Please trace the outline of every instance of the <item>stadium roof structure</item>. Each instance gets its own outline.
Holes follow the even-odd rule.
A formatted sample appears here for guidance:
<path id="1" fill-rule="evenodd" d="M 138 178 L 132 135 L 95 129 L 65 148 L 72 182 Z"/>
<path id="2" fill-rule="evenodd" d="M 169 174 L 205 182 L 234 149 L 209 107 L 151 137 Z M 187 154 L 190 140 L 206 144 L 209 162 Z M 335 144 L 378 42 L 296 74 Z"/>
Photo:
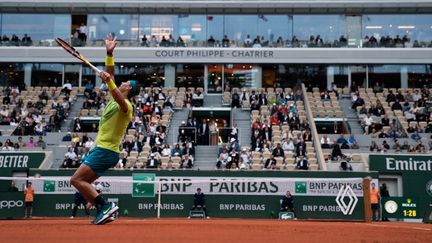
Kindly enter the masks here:
<path id="1" fill-rule="evenodd" d="M 22 12 L 59 13 L 63 12 L 72 13 L 172 13 L 237 13 L 245 14 L 262 13 L 303 13 L 307 14 L 320 13 L 426 13 L 432 13 L 432 0 L 416 0 L 412 1 L 402 0 L 300 0 L 207 0 L 203 1 L 195 0 L 102 0 L 76 0 L 72 1 L 60 0 L 26 0 L 6 1 L 0 0 L 0 12 Z"/>

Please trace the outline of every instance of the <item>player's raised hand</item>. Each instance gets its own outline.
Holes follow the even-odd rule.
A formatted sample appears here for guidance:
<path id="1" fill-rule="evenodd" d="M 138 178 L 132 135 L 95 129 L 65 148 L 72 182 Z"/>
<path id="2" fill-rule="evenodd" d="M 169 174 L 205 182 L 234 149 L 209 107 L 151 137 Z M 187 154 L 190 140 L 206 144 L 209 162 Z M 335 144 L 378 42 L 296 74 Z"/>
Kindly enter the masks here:
<path id="1" fill-rule="evenodd" d="M 114 36 L 110 33 L 106 38 L 105 40 L 106 50 L 108 54 L 112 54 L 114 50 L 118 43 L 116 40 L 116 37 L 112 37 Z"/>
<path id="2" fill-rule="evenodd" d="M 100 78 L 105 82 L 109 81 L 111 77 L 110 74 L 104 71 L 102 71 L 98 73 L 99 78 Z"/>

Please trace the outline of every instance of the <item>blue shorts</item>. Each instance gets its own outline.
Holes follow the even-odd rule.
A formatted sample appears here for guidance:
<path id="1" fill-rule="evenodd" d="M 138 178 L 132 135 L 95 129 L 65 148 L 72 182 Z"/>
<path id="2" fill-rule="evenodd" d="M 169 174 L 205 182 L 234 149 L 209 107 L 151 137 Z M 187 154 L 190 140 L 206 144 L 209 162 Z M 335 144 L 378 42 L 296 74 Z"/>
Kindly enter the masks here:
<path id="1" fill-rule="evenodd" d="M 101 176 L 104 172 L 110 168 L 114 167 L 118 162 L 119 160 L 119 153 L 106 149 L 98 147 L 95 147 L 90 151 L 88 156 L 85 159 L 83 163 L 84 164 L 88 166 L 99 176 Z"/>

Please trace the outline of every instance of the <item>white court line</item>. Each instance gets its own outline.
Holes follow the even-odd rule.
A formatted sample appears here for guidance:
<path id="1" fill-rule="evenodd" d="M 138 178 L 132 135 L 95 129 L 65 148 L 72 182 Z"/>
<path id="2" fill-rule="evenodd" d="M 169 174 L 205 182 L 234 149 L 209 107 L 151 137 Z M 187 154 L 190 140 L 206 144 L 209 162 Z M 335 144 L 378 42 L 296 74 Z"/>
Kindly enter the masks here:
<path id="1" fill-rule="evenodd" d="M 387 225 L 378 224 L 366 223 L 357 223 L 355 224 L 367 225 L 377 227 L 387 227 L 392 228 L 409 229 L 414 229 L 418 230 L 431 231 L 432 229 L 419 227 L 402 226 L 398 226 L 394 225 L 396 226 L 389 225 L 385 224 Z"/>

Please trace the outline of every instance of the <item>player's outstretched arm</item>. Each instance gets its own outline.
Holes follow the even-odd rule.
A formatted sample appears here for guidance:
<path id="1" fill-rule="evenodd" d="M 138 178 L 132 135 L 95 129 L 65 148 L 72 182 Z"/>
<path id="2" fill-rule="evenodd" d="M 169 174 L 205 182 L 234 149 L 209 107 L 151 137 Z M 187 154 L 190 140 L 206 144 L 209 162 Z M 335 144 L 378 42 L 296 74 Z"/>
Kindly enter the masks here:
<path id="1" fill-rule="evenodd" d="M 106 52 L 106 60 L 105 71 L 108 72 L 111 76 L 114 81 L 115 68 L 114 67 L 114 58 L 113 54 L 114 50 L 118 43 L 116 40 L 116 37 L 113 37 L 111 33 L 110 33 L 105 40 Z"/>
<path id="2" fill-rule="evenodd" d="M 107 85 L 111 94 L 114 99 L 119 105 L 123 112 L 128 112 L 128 106 L 125 100 L 126 98 L 122 93 L 117 87 L 108 72 L 101 72 L 97 74 Z"/>

